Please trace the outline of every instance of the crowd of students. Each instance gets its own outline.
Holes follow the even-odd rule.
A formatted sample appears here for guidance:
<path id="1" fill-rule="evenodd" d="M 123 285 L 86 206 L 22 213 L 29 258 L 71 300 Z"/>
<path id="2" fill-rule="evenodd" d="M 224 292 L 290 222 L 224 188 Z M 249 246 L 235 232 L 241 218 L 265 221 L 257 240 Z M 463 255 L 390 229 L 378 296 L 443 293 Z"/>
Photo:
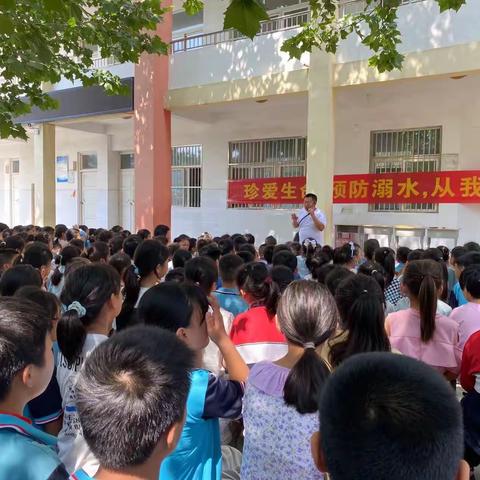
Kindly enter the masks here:
<path id="1" fill-rule="evenodd" d="M 369 238 L 363 246 L 350 242 L 334 249 L 311 240 L 279 244 L 270 236 L 257 248 L 254 236 L 237 234 L 213 238 L 207 232 L 196 239 L 182 235 L 170 241 L 170 228 L 164 225 L 132 234 L 117 225 L 110 230 L 58 225 L 54 228 L 29 226 L 9 228 L 0 223 L 0 480 L 124 480 L 317 479 L 348 480 L 367 478 L 379 480 L 463 480 L 474 477 L 473 469 L 480 463 L 480 245 L 474 242 L 449 250 L 445 247 L 411 250 L 401 246 L 396 252 Z"/>

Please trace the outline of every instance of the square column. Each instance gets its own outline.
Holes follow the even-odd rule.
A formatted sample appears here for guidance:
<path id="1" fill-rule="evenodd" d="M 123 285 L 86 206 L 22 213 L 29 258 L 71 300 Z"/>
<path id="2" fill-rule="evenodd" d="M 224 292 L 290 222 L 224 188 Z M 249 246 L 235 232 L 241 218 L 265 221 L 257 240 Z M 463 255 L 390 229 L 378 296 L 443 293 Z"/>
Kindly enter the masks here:
<path id="1" fill-rule="evenodd" d="M 318 197 L 318 208 L 326 214 L 327 224 L 324 234 L 325 243 L 334 246 L 333 206 L 332 202 L 333 194 L 333 183 L 335 159 L 334 137 L 334 92 L 332 84 L 333 68 L 333 57 L 317 50 L 311 53 L 310 61 L 308 101 L 308 128 L 307 163 L 307 192 L 315 193 Z"/>
<path id="2" fill-rule="evenodd" d="M 171 113 L 165 109 L 165 100 L 168 92 L 169 82 L 169 57 L 165 55 L 148 55 L 144 54 L 135 68 L 135 118 L 134 123 L 135 135 L 134 139 L 135 167 L 135 223 L 137 229 L 144 228 L 152 229 L 159 223 L 171 225 Z M 170 43 L 172 36 L 172 27 L 173 19 L 172 12 L 170 11 L 164 15 L 163 20 L 157 27 L 157 33 L 165 42 Z M 169 0 L 162 3 L 162 7 L 169 7 L 173 1 Z"/>
<path id="3" fill-rule="evenodd" d="M 55 171 L 55 125 L 49 124 L 42 124 L 39 128 L 39 132 L 34 135 L 34 169 L 35 173 L 34 182 L 34 199 L 33 203 L 35 224 L 41 226 L 55 226 L 56 222 L 56 194 Z"/>

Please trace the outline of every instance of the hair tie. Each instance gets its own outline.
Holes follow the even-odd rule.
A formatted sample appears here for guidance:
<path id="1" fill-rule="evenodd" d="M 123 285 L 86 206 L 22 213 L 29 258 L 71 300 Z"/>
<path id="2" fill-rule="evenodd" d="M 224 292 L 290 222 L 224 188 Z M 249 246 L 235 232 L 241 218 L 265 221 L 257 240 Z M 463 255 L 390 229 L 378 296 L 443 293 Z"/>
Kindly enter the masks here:
<path id="1" fill-rule="evenodd" d="M 360 295 L 364 295 L 367 294 L 368 296 L 368 292 L 365 288 L 361 293 Z"/>
<path id="2" fill-rule="evenodd" d="M 140 273 L 138 267 L 135 265 L 133 265 L 134 269 L 134 274 L 138 276 L 140 276 Z"/>
<path id="3" fill-rule="evenodd" d="M 316 348 L 314 343 L 312 342 L 307 342 L 303 344 L 303 348 L 306 350 L 310 349 L 314 349 L 315 350 Z"/>
<path id="4" fill-rule="evenodd" d="M 85 317 L 87 312 L 85 308 L 80 302 L 76 301 L 73 301 L 67 308 L 66 312 L 72 311 L 76 311 L 78 314 L 79 318 Z"/>
<path id="5" fill-rule="evenodd" d="M 378 273 L 378 271 L 376 270 L 372 270 L 371 274 L 372 272 L 372 275 L 376 273 Z"/>

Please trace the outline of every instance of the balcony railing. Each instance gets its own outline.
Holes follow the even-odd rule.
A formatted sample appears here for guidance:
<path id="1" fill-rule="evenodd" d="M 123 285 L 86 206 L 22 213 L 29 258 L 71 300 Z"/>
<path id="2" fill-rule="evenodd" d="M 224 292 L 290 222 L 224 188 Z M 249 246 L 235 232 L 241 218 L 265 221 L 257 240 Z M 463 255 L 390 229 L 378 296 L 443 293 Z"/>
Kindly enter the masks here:
<path id="1" fill-rule="evenodd" d="M 356 14 L 361 12 L 365 10 L 367 4 L 365 0 L 349 0 L 345 1 L 341 1 L 339 5 L 339 18 L 349 14 Z M 400 0 L 399 5 L 401 6 L 421 2 L 425 0 Z M 375 1 L 370 4 L 369 9 L 373 9 L 380 1 L 383 3 L 384 0 L 379 0 Z"/>
<path id="2" fill-rule="evenodd" d="M 92 69 L 96 69 L 105 68 L 120 64 L 120 63 L 116 58 L 112 56 L 113 57 L 103 58 L 93 58 L 93 64 Z"/>
<path id="3" fill-rule="evenodd" d="M 174 40 L 171 45 L 171 50 L 173 54 L 177 53 L 227 42 L 230 42 L 246 38 L 246 37 L 234 29 L 232 29 L 192 36 L 186 36 L 181 39 Z M 264 35 L 279 31 L 287 30 L 297 28 L 309 21 L 309 11 L 298 13 L 291 15 L 287 15 L 262 22 L 260 30 L 257 35 Z"/>

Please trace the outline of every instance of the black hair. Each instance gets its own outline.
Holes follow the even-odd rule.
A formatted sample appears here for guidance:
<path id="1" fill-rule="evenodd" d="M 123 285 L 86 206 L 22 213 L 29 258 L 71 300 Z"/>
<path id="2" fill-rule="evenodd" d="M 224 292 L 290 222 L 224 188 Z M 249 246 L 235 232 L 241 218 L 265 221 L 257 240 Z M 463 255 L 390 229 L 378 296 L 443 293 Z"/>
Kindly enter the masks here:
<path id="1" fill-rule="evenodd" d="M 172 258 L 173 269 L 174 268 L 184 267 L 186 262 L 187 262 L 192 259 L 192 255 L 190 251 L 182 249 L 178 249 L 174 254 Z"/>
<path id="2" fill-rule="evenodd" d="M 8 225 L 4 223 L 0 222 L 0 233 L 4 231 L 5 230 L 9 229 Z"/>
<path id="3" fill-rule="evenodd" d="M 108 263 L 118 272 L 121 277 L 123 277 L 126 271 L 129 270 L 132 265 L 130 257 L 124 253 L 118 253 L 111 256 Z"/>
<path id="4" fill-rule="evenodd" d="M 58 286 L 60 283 L 64 275 L 60 267 L 65 267 L 75 258 L 80 257 L 81 252 L 76 246 L 70 245 L 63 248 L 62 252 L 57 258 L 59 263 L 52 275 L 50 281 L 53 286 Z"/>
<path id="5" fill-rule="evenodd" d="M 58 240 L 62 238 L 66 233 L 68 230 L 67 226 L 63 224 L 59 224 L 55 226 L 54 235 L 55 239 Z"/>
<path id="6" fill-rule="evenodd" d="M 142 243 L 143 239 L 138 235 L 130 235 L 124 240 L 123 245 L 123 250 L 132 260 L 133 258 L 136 250 L 138 246 Z"/>
<path id="7" fill-rule="evenodd" d="M 479 244 L 476 242 L 473 241 L 465 243 L 464 247 L 467 251 L 468 252 L 480 252 L 480 244 Z"/>
<path id="8" fill-rule="evenodd" d="M 92 246 L 88 249 L 86 253 L 86 257 L 93 263 L 98 263 L 103 260 L 104 263 L 108 262 L 108 259 L 110 255 L 110 249 L 107 243 L 99 240 L 94 242 Z"/>
<path id="9" fill-rule="evenodd" d="M 386 287 L 387 289 L 395 277 L 395 257 L 394 252 L 391 248 L 383 247 L 376 250 L 374 254 L 374 261 L 380 264 L 384 269 L 386 273 Z"/>
<path id="10" fill-rule="evenodd" d="M 458 247 L 454 247 L 451 252 L 451 257 L 453 261 L 453 263 L 456 263 L 456 259 L 457 260 L 467 253 L 467 250 L 462 246 L 456 246 Z"/>
<path id="11" fill-rule="evenodd" d="M 265 243 L 268 247 L 270 245 L 275 246 L 277 245 L 277 241 L 275 237 L 271 235 L 270 235 L 265 238 Z"/>
<path id="12" fill-rule="evenodd" d="M 221 251 L 221 255 L 226 255 L 233 252 L 234 251 L 234 247 L 233 242 L 230 238 L 224 238 L 226 239 L 221 239 L 218 243 L 218 245 Z"/>
<path id="13" fill-rule="evenodd" d="M 330 258 L 320 250 L 316 250 L 313 254 L 308 254 L 305 262 L 307 267 L 311 274 L 313 279 L 318 281 L 319 277 L 320 269 L 324 266 L 330 263 Z"/>
<path id="14" fill-rule="evenodd" d="M 401 263 L 404 264 L 408 261 L 408 255 L 410 254 L 411 250 L 410 248 L 403 246 L 402 246 L 397 249 L 396 256 L 396 260 Z"/>
<path id="15" fill-rule="evenodd" d="M 414 249 L 416 250 L 411 250 L 409 254 L 408 255 L 407 260 L 408 262 L 420 260 L 422 259 L 424 252 L 424 250 L 422 249 Z"/>
<path id="16" fill-rule="evenodd" d="M 185 265 L 185 280 L 200 287 L 206 295 L 209 295 L 214 287 L 218 279 L 218 271 L 216 263 L 209 257 L 201 256 L 203 257 L 196 257 L 189 261 Z"/>
<path id="17" fill-rule="evenodd" d="M 14 297 L 22 298 L 30 301 L 37 305 L 41 306 L 44 309 L 50 320 L 58 320 L 58 316 L 61 305 L 59 300 L 53 293 L 47 292 L 36 286 L 24 286 L 17 290 Z"/>
<path id="18" fill-rule="evenodd" d="M 281 330 L 289 342 L 304 349 L 303 354 L 290 371 L 286 380 L 284 388 L 284 399 L 286 404 L 294 406 L 300 414 L 311 413 L 318 411 L 318 398 L 329 373 L 328 367 L 315 350 L 323 345 L 336 329 L 338 318 L 338 313 L 334 300 L 326 288 L 316 282 L 304 280 L 294 282 L 288 286 L 279 302 L 277 317 Z"/>
<path id="19" fill-rule="evenodd" d="M 463 270 L 460 276 L 459 281 L 462 290 L 466 290 L 474 299 L 480 299 L 480 265 L 475 264 L 469 266 Z"/>
<path id="20" fill-rule="evenodd" d="M 273 267 L 282 265 L 288 267 L 293 273 L 297 270 L 298 262 L 297 258 L 294 253 L 290 250 L 282 250 L 277 253 L 275 253 L 272 260 Z"/>
<path id="21" fill-rule="evenodd" d="M 234 236 L 232 237 L 234 246 L 234 250 L 238 253 L 239 250 L 242 245 L 247 244 L 247 241 L 243 235 L 237 235 L 239 236 Z"/>
<path id="22" fill-rule="evenodd" d="M 40 287 L 42 286 L 42 279 L 39 271 L 30 265 L 17 265 L 4 272 L 0 279 L 0 296 L 13 296 L 18 289 L 24 286 L 29 285 Z"/>
<path id="23" fill-rule="evenodd" d="M 448 247 L 442 245 L 437 247 L 442 253 L 443 259 L 446 262 L 448 262 L 450 258 L 450 251 Z"/>
<path id="24" fill-rule="evenodd" d="M 337 265 L 345 265 L 352 261 L 355 257 L 359 255 L 360 251 L 360 246 L 353 242 L 348 242 L 334 250 L 333 262 Z"/>
<path id="25" fill-rule="evenodd" d="M 305 244 L 306 244 L 307 240 L 302 246 L 299 242 L 291 242 L 290 247 L 291 250 L 294 255 L 299 256 L 300 256 L 305 253 L 308 249 L 308 248 Z"/>
<path id="26" fill-rule="evenodd" d="M 373 261 L 374 254 L 376 249 L 380 248 L 379 240 L 371 238 L 373 239 L 369 239 L 364 242 L 364 255 L 367 260 Z"/>
<path id="27" fill-rule="evenodd" d="M 237 252 L 237 255 L 242 259 L 244 263 L 250 263 L 255 261 L 255 257 L 251 252 L 242 250 Z"/>
<path id="28" fill-rule="evenodd" d="M 194 285 L 182 284 L 172 282 L 164 283 L 151 288 L 145 293 L 140 302 L 138 310 L 138 316 L 140 321 L 148 325 L 157 326 L 175 333 L 180 328 L 185 328 L 189 327 L 195 307 L 199 308 L 203 319 L 208 311 L 209 306 L 207 297 L 201 288 Z"/>
<path id="29" fill-rule="evenodd" d="M 248 244 L 255 245 L 255 239 L 254 235 L 248 233 L 244 235 L 245 239 L 247 240 Z"/>
<path id="30" fill-rule="evenodd" d="M 20 253 L 24 250 L 25 246 L 25 241 L 22 235 L 18 234 L 13 235 L 9 236 L 4 240 L 5 244 L 5 247 L 9 249 L 13 249 L 19 252 Z"/>
<path id="31" fill-rule="evenodd" d="M 76 384 L 76 403 L 84 437 L 89 447 L 103 468 L 117 471 L 141 465 L 148 461 L 157 446 L 172 426 L 182 421 L 185 413 L 187 397 L 190 387 L 190 373 L 193 368 L 194 358 L 193 352 L 172 333 L 153 327 L 139 326 L 120 333 L 97 347 L 85 362 Z"/>
<path id="32" fill-rule="evenodd" d="M 278 287 L 272 280 L 265 264 L 261 262 L 252 262 L 242 266 L 238 271 L 237 276 L 237 284 L 240 289 L 249 294 L 254 301 L 253 305 L 258 306 L 264 306 L 270 315 L 275 315 L 278 301 L 280 295 Z"/>
<path id="33" fill-rule="evenodd" d="M 333 267 L 330 271 L 325 278 L 325 284 L 331 293 L 331 294 L 335 296 L 336 291 L 341 282 L 345 279 L 351 277 L 355 275 L 352 271 L 342 266 L 337 265 L 333 265 Z"/>
<path id="34" fill-rule="evenodd" d="M 234 254 L 227 254 L 229 255 L 222 256 L 219 261 L 219 273 L 221 278 L 223 282 L 235 282 L 238 270 L 244 263 L 243 259 L 239 256 Z"/>
<path id="35" fill-rule="evenodd" d="M 100 313 L 105 303 L 110 300 L 111 296 L 120 292 L 120 277 L 116 270 L 109 265 L 96 263 L 80 267 L 65 277 L 65 284 L 60 299 L 67 309 L 63 314 L 57 326 L 57 336 L 59 349 L 70 366 L 74 364 L 82 351 L 87 333 L 86 328 L 94 322 Z M 85 315 L 81 316 L 77 310 L 67 308 L 74 302 L 78 302 L 85 310 Z"/>
<path id="36" fill-rule="evenodd" d="M 433 338 L 435 331 L 435 321 L 437 309 L 438 291 L 443 285 L 441 266 L 436 262 L 432 260 L 419 260 L 408 263 L 404 273 L 402 281 L 412 296 L 418 299 L 419 305 L 421 338 L 422 342 L 427 343 Z"/>
<path id="37" fill-rule="evenodd" d="M 432 260 L 438 263 L 442 270 L 442 286 L 443 284 L 442 292 L 440 295 L 440 299 L 444 301 L 448 300 L 449 291 L 448 290 L 448 271 L 447 266 L 443 259 L 443 255 L 439 248 L 430 248 L 425 250 L 421 258 L 427 260 Z"/>
<path id="38" fill-rule="evenodd" d="M 291 251 L 290 247 L 286 244 L 277 244 L 276 246 L 275 244 L 273 251 L 273 255 L 275 255 L 280 252 L 282 251 L 286 251 L 291 252 Z"/>
<path id="39" fill-rule="evenodd" d="M 463 431 L 461 409 L 454 391 L 439 373 L 433 371 L 428 365 L 406 356 L 388 353 L 366 353 L 347 360 L 332 374 L 323 390 L 320 401 L 321 437 L 322 450 L 332 480 L 350 480 L 354 478 L 401 480 L 450 480 L 456 477 L 463 451 Z"/>
<path id="40" fill-rule="evenodd" d="M 330 263 L 329 263 L 323 265 L 316 269 L 316 278 L 317 282 L 322 283 L 320 284 L 326 285 L 326 279 L 329 274 L 334 270 L 340 268 Z M 343 268 L 345 267 L 340 267 Z M 312 276 L 313 278 L 313 273 Z"/>
<path id="41" fill-rule="evenodd" d="M 148 240 L 151 235 L 151 232 L 147 229 L 141 229 L 137 231 L 137 235 L 141 237 L 143 241 L 144 240 Z"/>
<path id="42" fill-rule="evenodd" d="M 386 288 L 386 273 L 383 267 L 379 263 L 368 261 L 358 267 L 358 273 L 371 277 L 378 283 L 383 293 Z"/>
<path id="43" fill-rule="evenodd" d="M 266 261 L 268 265 L 271 265 L 272 263 L 274 252 L 275 246 L 270 244 L 271 245 L 268 244 L 265 246 L 263 258 Z"/>
<path id="44" fill-rule="evenodd" d="M 472 251 L 470 251 L 465 254 L 459 258 L 458 258 L 456 262 L 460 267 L 464 267 L 465 268 L 471 265 L 478 264 L 480 264 L 480 252 Z"/>
<path id="45" fill-rule="evenodd" d="M 317 195 L 316 195 L 312 193 L 307 193 L 304 198 L 305 199 L 309 198 L 312 199 L 316 204 L 318 200 L 318 199 Z"/>
<path id="46" fill-rule="evenodd" d="M 292 270 L 288 267 L 284 265 L 277 265 L 272 268 L 271 273 L 272 281 L 275 282 L 278 287 L 282 295 L 285 290 L 294 280 L 294 274 Z"/>
<path id="47" fill-rule="evenodd" d="M 196 245 L 197 241 L 195 238 L 189 238 L 189 245 L 190 243 L 189 249 L 190 251 L 194 251 L 196 249 Z"/>
<path id="48" fill-rule="evenodd" d="M 153 239 L 161 243 L 166 246 L 167 246 L 169 242 L 168 241 L 167 237 L 163 236 L 154 236 Z"/>
<path id="49" fill-rule="evenodd" d="M 336 367 L 346 359 L 355 354 L 376 351 L 390 351 L 391 347 L 384 325 L 385 316 L 384 309 L 384 294 L 377 281 L 371 277 L 362 274 L 358 274 L 345 279 L 337 288 L 335 298 L 340 315 L 342 332 L 332 343 L 329 356 L 331 365 Z"/>
<path id="50" fill-rule="evenodd" d="M 110 255 L 114 255 L 117 253 L 121 252 L 121 251 L 123 247 L 124 237 L 121 235 L 116 235 L 109 241 Z"/>
<path id="51" fill-rule="evenodd" d="M 202 248 L 198 250 L 198 254 L 201 256 L 205 256 L 211 258 L 214 262 L 218 261 L 221 255 L 221 251 L 219 247 L 216 243 L 210 242 Z"/>
<path id="52" fill-rule="evenodd" d="M 13 249 L 7 248 L 0 248 L 0 278 L 4 270 L 5 266 L 8 264 L 12 265 L 17 257 L 20 255 L 18 251 Z"/>
<path id="53" fill-rule="evenodd" d="M 250 243 L 245 243 L 240 246 L 239 251 L 240 252 L 246 251 L 252 254 L 254 258 L 255 258 L 257 254 L 257 250 L 256 250 L 254 245 Z"/>
<path id="54" fill-rule="evenodd" d="M 166 237 L 168 234 L 170 230 L 170 227 L 166 225 L 162 224 L 158 225 L 157 225 L 154 230 L 154 236 L 162 236 Z"/>
<path id="55" fill-rule="evenodd" d="M 178 268 L 174 268 L 167 273 L 164 280 L 165 283 L 169 282 L 173 282 L 182 283 L 185 281 L 185 269 L 182 267 L 176 267 Z"/>
<path id="56" fill-rule="evenodd" d="M 121 233 L 123 231 L 123 227 L 120 225 L 117 225 L 113 226 L 110 230 L 115 234 Z"/>
<path id="57" fill-rule="evenodd" d="M 50 266 L 53 259 L 53 255 L 48 246 L 41 242 L 35 242 L 28 244 L 24 251 L 22 260 L 22 264 L 28 265 L 32 265 L 34 268 L 39 269 L 46 266 Z"/>
<path id="58" fill-rule="evenodd" d="M 79 231 L 79 229 L 75 228 L 71 228 L 67 230 L 66 235 L 66 240 L 69 242 L 74 239 Z"/>
<path id="59" fill-rule="evenodd" d="M 189 236 L 185 234 L 182 234 L 180 235 L 174 239 L 174 243 L 179 243 L 184 240 L 186 240 L 190 241 L 190 237 Z"/>
<path id="60" fill-rule="evenodd" d="M 9 393 L 16 375 L 29 365 L 35 365 L 41 368 L 44 364 L 46 339 L 52 327 L 52 322 L 43 309 L 39 309 L 37 304 L 25 299 L 15 298 L 0 298 L 0 401 L 4 400 Z"/>

